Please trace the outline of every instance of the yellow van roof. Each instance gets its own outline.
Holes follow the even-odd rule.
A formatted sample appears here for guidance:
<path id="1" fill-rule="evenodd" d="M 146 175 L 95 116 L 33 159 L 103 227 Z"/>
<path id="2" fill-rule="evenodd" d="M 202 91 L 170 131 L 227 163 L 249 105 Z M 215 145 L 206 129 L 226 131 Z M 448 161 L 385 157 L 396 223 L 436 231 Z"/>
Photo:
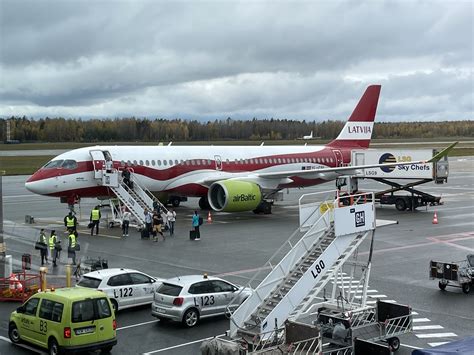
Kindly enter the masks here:
<path id="1" fill-rule="evenodd" d="M 86 298 L 92 298 L 107 297 L 104 292 L 93 289 L 87 288 L 73 287 L 68 288 L 58 288 L 53 290 L 49 289 L 45 291 L 39 292 L 39 294 L 47 295 L 53 298 L 60 298 L 72 300 L 78 300 Z"/>

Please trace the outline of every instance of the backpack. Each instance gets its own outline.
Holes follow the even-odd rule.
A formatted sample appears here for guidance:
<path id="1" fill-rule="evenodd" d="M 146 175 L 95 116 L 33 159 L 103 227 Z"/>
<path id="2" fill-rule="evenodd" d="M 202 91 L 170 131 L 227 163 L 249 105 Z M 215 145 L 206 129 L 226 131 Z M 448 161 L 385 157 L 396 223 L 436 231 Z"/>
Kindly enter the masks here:
<path id="1" fill-rule="evenodd" d="M 203 218 L 201 217 L 199 217 L 199 225 L 202 225 L 203 223 Z"/>

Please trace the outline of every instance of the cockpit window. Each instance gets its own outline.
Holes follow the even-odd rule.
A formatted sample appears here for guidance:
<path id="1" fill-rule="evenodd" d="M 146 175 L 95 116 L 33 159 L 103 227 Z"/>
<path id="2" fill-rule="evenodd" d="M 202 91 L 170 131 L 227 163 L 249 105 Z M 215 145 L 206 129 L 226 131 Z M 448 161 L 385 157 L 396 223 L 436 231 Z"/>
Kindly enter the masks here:
<path id="1" fill-rule="evenodd" d="M 50 169 L 57 168 L 61 167 L 63 160 L 53 160 L 49 162 L 42 168 L 46 169 Z"/>
<path id="2" fill-rule="evenodd" d="M 64 160 L 63 165 L 62 163 L 62 168 L 67 169 L 76 169 L 77 167 L 77 162 L 74 160 Z"/>

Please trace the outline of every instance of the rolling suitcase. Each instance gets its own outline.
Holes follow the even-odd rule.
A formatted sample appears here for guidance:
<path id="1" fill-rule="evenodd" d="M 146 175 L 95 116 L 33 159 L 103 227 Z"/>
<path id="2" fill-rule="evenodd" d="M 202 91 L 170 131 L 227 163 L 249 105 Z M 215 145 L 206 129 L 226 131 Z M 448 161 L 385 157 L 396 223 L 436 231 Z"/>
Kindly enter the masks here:
<path id="1" fill-rule="evenodd" d="M 196 236 L 196 231 L 194 230 L 192 230 L 189 232 L 190 240 L 195 240 Z"/>

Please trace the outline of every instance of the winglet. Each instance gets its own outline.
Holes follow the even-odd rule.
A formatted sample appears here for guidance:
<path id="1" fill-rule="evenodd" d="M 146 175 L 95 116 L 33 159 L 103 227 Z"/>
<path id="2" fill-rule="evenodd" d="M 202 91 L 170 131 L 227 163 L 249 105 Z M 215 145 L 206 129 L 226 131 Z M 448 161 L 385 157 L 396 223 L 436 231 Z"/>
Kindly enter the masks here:
<path id="1" fill-rule="evenodd" d="M 458 144 L 459 143 L 458 141 L 453 143 L 443 150 L 432 157 L 428 162 L 429 163 L 438 161 L 445 156 L 447 156 L 450 151 L 454 148 L 454 146 Z"/>

